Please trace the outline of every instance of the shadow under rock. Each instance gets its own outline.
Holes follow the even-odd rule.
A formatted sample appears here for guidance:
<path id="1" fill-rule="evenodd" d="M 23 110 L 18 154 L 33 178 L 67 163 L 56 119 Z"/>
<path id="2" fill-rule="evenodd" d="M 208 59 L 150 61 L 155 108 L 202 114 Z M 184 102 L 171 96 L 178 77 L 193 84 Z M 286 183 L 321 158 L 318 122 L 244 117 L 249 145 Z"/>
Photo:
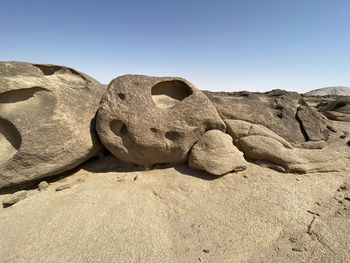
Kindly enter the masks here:
<path id="1" fill-rule="evenodd" d="M 0 189 L 0 195 L 7 194 L 12 194 L 18 191 L 23 190 L 33 190 L 38 189 L 38 184 L 43 181 L 47 181 L 48 183 L 52 183 L 61 180 L 66 177 L 68 177 L 72 175 L 82 169 L 84 163 L 77 166 L 66 171 L 60 173 L 56 175 L 43 177 L 41 178 L 35 179 L 32 181 L 27 182 L 15 185 L 13 185 Z"/>
<path id="2" fill-rule="evenodd" d="M 212 181 L 220 178 L 224 176 L 225 175 L 219 176 L 215 176 L 205 172 L 190 169 L 187 165 L 183 164 L 181 165 L 177 165 L 173 168 L 179 172 L 185 175 L 186 175 L 198 178 L 203 180 Z"/>
<path id="3" fill-rule="evenodd" d="M 175 165 L 171 164 L 158 164 L 147 166 L 142 166 L 134 164 L 121 162 L 121 161 L 111 154 L 108 153 L 103 156 L 91 159 L 83 165 L 82 169 L 83 169 L 89 172 L 99 173 L 118 172 L 135 172 L 151 170 L 161 170 L 171 168 L 173 167 L 174 169 L 182 174 L 192 176 L 204 180 L 210 181 L 215 180 L 222 176 L 214 176 L 202 171 L 192 170 L 185 164 L 179 164 Z"/>
<path id="4" fill-rule="evenodd" d="M 141 166 L 138 166 L 134 164 L 126 163 L 122 162 L 116 158 L 116 157 L 111 154 L 104 152 L 106 153 L 102 156 L 93 158 L 83 164 L 82 169 L 83 169 L 89 172 L 96 173 L 120 172 L 129 172 L 142 171 L 146 170 L 146 168 Z"/>

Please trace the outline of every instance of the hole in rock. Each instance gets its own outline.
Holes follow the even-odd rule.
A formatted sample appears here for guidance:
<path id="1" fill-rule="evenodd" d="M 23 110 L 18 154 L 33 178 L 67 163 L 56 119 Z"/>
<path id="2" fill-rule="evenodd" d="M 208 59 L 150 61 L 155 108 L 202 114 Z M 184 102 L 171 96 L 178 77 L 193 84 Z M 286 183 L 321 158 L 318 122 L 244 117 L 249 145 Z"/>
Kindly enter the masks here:
<path id="1" fill-rule="evenodd" d="M 110 123 L 110 128 L 111 130 L 114 134 L 122 139 L 122 142 L 125 147 L 131 147 L 133 144 L 133 142 L 128 135 L 128 129 L 126 125 L 122 121 L 118 120 L 112 120 Z"/>
<path id="2" fill-rule="evenodd" d="M 164 81 L 159 83 L 152 87 L 151 91 L 152 97 L 153 102 L 157 105 L 156 106 L 163 109 L 170 108 L 176 105 L 176 104 L 192 94 L 192 89 L 185 83 L 181 81 L 175 80 L 173 81 Z"/>
<path id="3" fill-rule="evenodd" d="M 125 98 L 125 94 L 121 93 L 118 94 L 118 95 L 121 100 L 124 100 Z"/>
<path id="4" fill-rule="evenodd" d="M 116 134 L 116 135 L 121 137 L 122 133 L 123 135 L 127 134 L 127 128 L 126 126 L 122 121 L 118 120 L 113 120 L 112 122 L 111 120 L 110 127 L 111 129 L 114 134 Z"/>
<path id="5" fill-rule="evenodd" d="M 56 106 L 57 101 L 53 94 L 48 90 L 44 88 L 40 87 L 31 87 L 31 88 L 12 90 L 5 92 L 0 94 L 0 112 L 2 112 L 2 118 L 12 120 L 4 115 L 8 113 L 15 118 L 21 116 L 34 121 L 40 121 L 42 122 L 51 116 Z"/>
<path id="6" fill-rule="evenodd" d="M 166 138 L 173 141 L 178 140 L 180 137 L 181 139 L 181 134 L 179 132 L 173 131 L 168 131 L 170 132 L 166 132 L 165 135 Z"/>
<path id="7" fill-rule="evenodd" d="M 73 69 L 55 65 L 34 64 L 33 64 L 31 64 L 41 70 L 43 74 L 47 76 L 56 74 L 60 74 L 60 75 L 65 77 L 63 78 L 71 82 L 75 82 L 77 84 L 85 84 L 87 80 L 83 75 Z"/>
<path id="8" fill-rule="evenodd" d="M 155 133 L 157 133 L 159 131 L 155 128 L 150 128 L 151 131 Z"/>
<path id="9" fill-rule="evenodd" d="M 63 67 L 55 65 L 48 65 L 38 64 L 34 64 L 32 65 L 38 68 L 42 71 L 44 75 L 52 75 L 56 72 L 62 69 Z"/>
<path id="10" fill-rule="evenodd" d="M 31 88 L 25 89 L 11 90 L 0 94 L 0 103 L 15 103 L 24 101 L 28 100 L 33 97 L 34 97 L 35 93 L 38 92 L 44 91 L 45 92 L 49 92 L 48 90 L 40 87 L 33 87 Z"/>
<path id="11" fill-rule="evenodd" d="M 4 163 L 12 157 L 18 150 L 19 149 L 22 142 L 21 136 L 19 132 L 14 125 L 10 122 L 4 119 L 0 118 L 0 164 Z"/>

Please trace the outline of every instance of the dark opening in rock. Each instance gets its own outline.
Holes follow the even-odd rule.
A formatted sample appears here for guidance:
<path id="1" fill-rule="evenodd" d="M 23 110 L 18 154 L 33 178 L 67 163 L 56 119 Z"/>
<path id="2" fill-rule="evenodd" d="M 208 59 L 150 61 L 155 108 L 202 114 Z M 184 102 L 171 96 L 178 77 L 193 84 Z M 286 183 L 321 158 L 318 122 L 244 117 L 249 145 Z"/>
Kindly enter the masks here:
<path id="1" fill-rule="evenodd" d="M 174 141 L 180 138 L 181 138 L 181 134 L 178 132 L 174 131 L 170 131 L 165 133 L 165 137 L 170 140 Z"/>
<path id="2" fill-rule="evenodd" d="M 118 120 L 112 120 L 110 123 L 110 128 L 111 130 L 114 134 L 122 139 L 122 142 L 125 147 L 130 147 L 132 144 L 133 146 L 133 142 L 130 138 L 128 133 L 128 129 L 127 127 L 122 121 Z"/>
<path id="3" fill-rule="evenodd" d="M 122 121 L 118 120 L 113 120 L 112 122 L 111 120 L 110 127 L 111 129 L 114 134 L 116 134 L 116 135 L 121 137 L 122 134 L 127 134 L 127 128 L 126 126 Z"/>
<path id="4" fill-rule="evenodd" d="M 124 100 L 125 98 L 125 94 L 121 93 L 118 94 L 118 95 L 121 100 Z"/>
<path id="5" fill-rule="evenodd" d="M 34 64 L 32 65 L 38 68 L 42 71 L 44 75 L 52 75 L 57 71 L 61 70 L 63 67 L 55 65 L 48 65 L 38 64 Z"/>
<path id="6" fill-rule="evenodd" d="M 176 104 L 192 94 L 192 89 L 185 83 L 181 81 L 175 80 L 173 81 L 164 81 L 159 83 L 152 87 L 151 94 L 152 92 L 152 99 L 156 105 L 158 107 L 163 109 L 170 108 L 176 105 Z"/>
<path id="7" fill-rule="evenodd" d="M 30 88 L 24 89 L 11 90 L 0 94 L 0 101 L 1 105 L 3 103 L 15 103 L 25 101 L 35 96 L 35 93 L 43 91 L 45 92 L 49 92 L 47 89 L 39 87 L 34 87 Z"/>

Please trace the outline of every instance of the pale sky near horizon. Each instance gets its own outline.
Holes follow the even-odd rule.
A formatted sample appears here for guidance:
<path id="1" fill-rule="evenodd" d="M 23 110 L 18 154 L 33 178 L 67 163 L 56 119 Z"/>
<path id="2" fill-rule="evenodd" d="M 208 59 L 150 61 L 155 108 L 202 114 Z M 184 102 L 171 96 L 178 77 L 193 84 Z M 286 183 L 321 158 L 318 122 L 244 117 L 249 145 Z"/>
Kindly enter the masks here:
<path id="1" fill-rule="evenodd" d="M 0 60 L 5 61 L 15 60 L 39 63 L 49 63 L 69 66 L 90 75 L 103 83 L 107 83 L 117 76 L 129 73 L 163 76 L 181 76 L 196 84 L 199 89 L 233 91 L 239 90 L 264 91 L 276 88 L 303 92 L 328 86 L 350 86 L 350 0 L 230 0 L 187 0 L 110 1 L 26 0 L 1 0 L 0 5 Z"/>

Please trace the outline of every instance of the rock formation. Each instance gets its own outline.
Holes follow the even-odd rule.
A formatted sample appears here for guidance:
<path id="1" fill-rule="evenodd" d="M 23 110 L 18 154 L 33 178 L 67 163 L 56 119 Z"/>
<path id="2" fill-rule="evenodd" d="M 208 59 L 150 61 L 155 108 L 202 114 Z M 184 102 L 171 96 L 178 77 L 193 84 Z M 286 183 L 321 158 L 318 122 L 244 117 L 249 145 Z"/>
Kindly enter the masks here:
<path id="1" fill-rule="evenodd" d="M 325 102 L 326 103 L 321 103 L 317 105 L 318 110 L 321 112 L 329 119 L 337 121 L 341 121 L 350 122 L 350 97 L 343 97 L 339 98 L 334 99 L 336 100 Z"/>
<path id="2" fill-rule="evenodd" d="M 99 152 L 100 146 L 94 130 L 94 117 L 101 97 L 104 90 L 99 82 L 86 75 L 69 68 L 53 65 L 40 65 L 17 62 L 1 62 L 0 67 L 0 187 L 21 183 L 48 176 L 54 175 L 73 168 Z"/>
<path id="3" fill-rule="evenodd" d="M 326 140 L 328 135 L 327 122 L 318 112 L 313 110 L 306 104 L 301 96 L 294 92 L 289 92 L 276 90 L 264 93 L 235 92 L 229 93 L 220 92 L 222 93 L 205 92 L 214 104 L 222 118 L 227 119 L 241 120 L 256 124 L 262 125 L 286 140 L 290 143 L 298 145 L 310 140 Z"/>
<path id="4" fill-rule="evenodd" d="M 206 96 L 193 85 L 184 79 L 167 77 L 152 77 L 137 75 L 126 75 L 114 79 L 109 85 L 106 92 L 101 101 L 97 117 L 97 132 L 103 144 L 118 158 L 123 161 L 143 165 L 147 165 L 163 163 L 181 163 L 186 161 L 191 148 L 205 132 L 214 129 L 225 131 L 225 126 L 214 106 Z"/>
<path id="5" fill-rule="evenodd" d="M 219 176 L 226 174 L 233 171 L 240 171 L 246 169 L 246 163 L 243 157 L 243 153 L 241 152 L 233 145 L 232 138 L 228 135 L 218 130 L 212 130 L 205 133 L 193 147 L 190 153 L 189 160 L 189 167 L 193 169 L 205 171 L 211 174 Z"/>

